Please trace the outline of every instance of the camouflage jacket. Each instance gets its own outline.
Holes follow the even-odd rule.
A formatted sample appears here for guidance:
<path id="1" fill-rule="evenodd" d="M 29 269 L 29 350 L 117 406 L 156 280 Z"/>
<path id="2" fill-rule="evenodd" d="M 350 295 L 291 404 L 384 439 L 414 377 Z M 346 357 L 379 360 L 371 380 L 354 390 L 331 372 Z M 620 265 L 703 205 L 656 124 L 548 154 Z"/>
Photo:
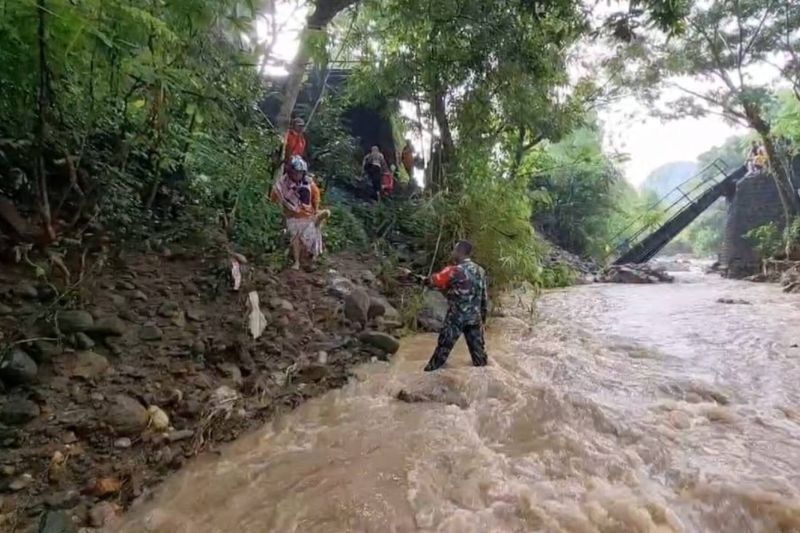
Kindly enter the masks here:
<path id="1" fill-rule="evenodd" d="M 472 325 L 482 323 L 486 318 L 488 303 L 486 277 L 484 269 L 471 260 L 467 259 L 458 264 L 450 266 L 433 275 L 431 281 L 435 287 L 445 292 L 449 303 L 448 313 L 450 317 L 458 320 L 463 324 Z"/>

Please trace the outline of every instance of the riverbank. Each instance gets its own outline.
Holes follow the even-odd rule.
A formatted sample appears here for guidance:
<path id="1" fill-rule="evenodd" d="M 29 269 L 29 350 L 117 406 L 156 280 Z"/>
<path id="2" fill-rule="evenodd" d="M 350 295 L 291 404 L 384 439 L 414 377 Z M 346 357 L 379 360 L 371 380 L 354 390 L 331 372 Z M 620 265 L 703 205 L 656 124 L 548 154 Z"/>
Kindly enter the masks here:
<path id="1" fill-rule="evenodd" d="M 377 257 L 347 254 L 332 257 L 317 273 L 274 271 L 243 263 L 241 288 L 234 292 L 229 254 L 221 250 L 182 250 L 168 252 L 120 254 L 76 284 L 78 272 L 65 265 L 71 281 L 34 277 L 31 264 L 4 265 L 0 277 L 0 342 L 11 347 L 0 373 L 6 388 L 0 408 L 0 529 L 7 531 L 35 531 L 41 516 L 48 533 L 74 532 L 73 526 L 101 526 L 113 523 L 121 512 L 198 454 L 213 453 L 221 445 L 309 399 L 346 383 L 354 366 L 374 358 L 386 358 L 397 347 L 393 335 L 400 333 L 402 316 L 380 292 L 387 287 L 376 274 L 382 272 Z M 249 333 L 249 291 L 257 292 L 267 326 L 258 340 Z M 363 337 L 362 322 L 376 334 Z"/>

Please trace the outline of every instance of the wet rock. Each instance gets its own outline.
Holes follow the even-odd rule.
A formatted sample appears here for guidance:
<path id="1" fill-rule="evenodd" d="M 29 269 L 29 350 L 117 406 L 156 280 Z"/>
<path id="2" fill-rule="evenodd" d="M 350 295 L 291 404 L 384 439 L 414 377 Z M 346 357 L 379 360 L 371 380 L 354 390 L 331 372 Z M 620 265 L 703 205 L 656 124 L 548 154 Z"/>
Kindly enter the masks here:
<path id="1" fill-rule="evenodd" d="M 106 501 L 102 501 L 92 508 L 89 513 L 89 520 L 91 525 L 96 528 L 105 528 L 111 526 L 119 519 L 121 511 L 120 507 L 114 503 Z"/>
<path id="2" fill-rule="evenodd" d="M 39 298 L 39 294 L 37 290 L 33 285 L 26 283 L 21 283 L 14 287 L 12 292 L 16 297 L 27 299 L 34 300 Z"/>
<path id="3" fill-rule="evenodd" d="M 84 351 L 74 354 L 65 354 L 56 360 L 56 366 L 64 375 L 75 378 L 82 378 L 88 380 L 93 380 L 103 375 L 108 369 L 110 365 L 106 357 L 91 351 Z"/>
<path id="4" fill-rule="evenodd" d="M 358 323 L 362 325 L 366 325 L 369 318 L 369 312 L 371 300 L 369 295 L 363 288 L 355 287 L 350 293 L 345 296 L 344 301 L 344 317 L 354 323 Z"/>
<path id="5" fill-rule="evenodd" d="M 108 297 L 112 303 L 113 307 L 121 308 L 126 305 L 126 300 L 124 296 L 117 294 L 108 294 Z"/>
<path id="6" fill-rule="evenodd" d="M 348 279 L 337 275 L 335 275 L 329 278 L 326 291 L 331 295 L 339 299 L 343 299 L 353 291 L 356 287 L 354 283 Z"/>
<path id="7" fill-rule="evenodd" d="M 0 421 L 9 426 L 22 425 L 26 424 L 36 418 L 40 415 L 40 409 L 37 404 L 29 400 L 21 398 L 12 398 L 7 400 L 0 410 Z"/>
<path id="8" fill-rule="evenodd" d="M 116 287 L 117 289 L 126 290 L 136 290 L 136 286 L 132 281 L 128 280 L 120 280 L 116 282 Z"/>
<path id="9" fill-rule="evenodd" d="M 10 307 L 1 303 L 0 304 L 0 316 L 4 316 L 9 315 L 13 313 L 13 309 Z"/>
<path id="10" fill-rule="evenodd" d="M 177 303 L 173 301 L 164 301 L 161 305 L 158 310 L 158 315 L 167 318 L 171 318 L 180 309 Z"/>
<path id="11" fill-rule="evenodd" d="M 0 379 L 8 385 L 18 385 L 32 382 L 37 378 L 38 368 L 36 362 L 25 352 L 19 348 L 14 348 L 0 359 Z"/>
<path id="12" fill-rule="evenodd" d="M 183 311 L 179 310 L 179 311 L 175 312 L 171 319 L 171 323 L 175 326 L 182 329 L 186 327 L 186 316 Z"/>
<path id="13" fill-rule="evenodd" d="M 295 379 L 299 383 L 314 383 L 322 380 L 328 377 L 330 373 L 328 366 L 317 364 L 312 364 L 300 369 L 297 373 Z"/>
<path id="14" fill-rule="evenodd" d="M 76 506 L 80 501 L 80 493 L 75 490 L 69 490 L 54 493 L 45 498 L 45 505 L 51 509 L 70 509 Z"/>
<path id="15" fill-rule="evenodd" d="M 399 350 L 400 342 L 392 336 L 385 333 L 374 331 L 367 331 L 359 334 L 359 340 L 363 343 L 376 348 L 386 353 L 394 354 Z"/>
<path id="16" fill-rule="evenodd" d="M 195 322 L 202 322 L 206 320 L 205 314 L 202 310 L 194 308 L 189 308 L 186 312 L 186 316 L 190 321 Z"/>
<path id="17" fill-rule="evenodd" d="M 436 384 L 429 388 L 421 388 L 418 390 L 413 390 L 401 389 L 397 395 L 398 400 L 408 403 L 441 403 L 449 405 L 455 405 L 463 409 L 469 408 L 469 401 L 461 394 L 453 390 L 442 384 Z"/>
<path id="18" fill-rule="evenodd" d="M 90 350 L 95 347 L 95 343 L 89 336 L 82 332 L 75 334 L 75 343 L 76 347 L 82 350 Z"/>
<path id="19" fill-rule="evenodd" d="M 144 341 L 155 341 L 160 340 L 163 336 L 163 332 L 156 325 L 150 324 L 141 327 L 139 331 L 139 338 Z"/>
<path id="20" fill-rule="evenodd" d="M 55 344 L 49 341 L 37 340 L 32 345 L 31 354 L 39 364 L 49 361 L 53 357 L 61 353 L 61 349 Z"/>
<path id="21" fill-rule="evenodd" d="M 119 337 L 124 336 L 127 331 L 127 328 L 125 324 L 119 317 L 113 316 L 106 316 L 99 319 L 91 330 L 91 333 L 96 336 L 105 337 L 111 336 L 112 337 Z"/>
<path id="22" fill-rule="evenodd" d="M 417 320 L 418 324 L 423 330 L 437 332 L 441 329 L 447 312 L 448 306 L 447 300 L 443 294 L 437 291 L 431 290 L 425 290 L 423 297 L 422 307 L 417 316 Z"/>
<path id="23" fill-rule="evenodd" d="M 382 317 L 392 321 L 396 321 L 400 319 L 400 314 L 389 302 L 384 296 L 374 295 L 370 299 L 370 304 L 368 314 L 369 319 L 373 319 L 378 317 Z"/>
<path id="24" fill-rule="evenodd" d="M 140 301 L 147 301 L 148 299 L 147 295 L 141 291 L 137 290 L 132 293 L 131 297 L 135 300 Z"/>
<path id="25" fill-rule="evenodd" d="M 168 441 L 172 443 L 190 439 L 194 436 L 194 431 L 189 429 L 182 430 L 177 430 L 170 432 L 167 436 Z"/>
<path id="26" fill-rule="evenodd" d="M 269 305 L 272 310 L 279 314 L 288 314 L 294 312 L 294 306 L 288 301 L 284 299 L 277 298 L 273 298 L 269 300 Z"/>
<path id="27" fill-rule="evenodd" d="M 94 320 L 92 316 L 89 312 L 81 310 L 69 310 L 59 312 L 57 316 L 57 322 L 59 330 L 63 333 L 66 334 L 90 331 L 94 325 Z"/>
<path id="28" fill-rule="evenodd" d="M 137 434 L 144 430 L 147 426 L 149 418 L 147 411 L 137 400 L 125 395 L 117 395 L 113 399 L 111 404 L 106 411 L 105 422 L 119 434 L 124 435 L 130 435 Z"/>
<path id="29" fill-rule="evenodd" d="M 29 473 L 25 473 L 10 482 L 7 487 L 9 491 L 14 492 L 18 492 L 23 490 L 30 486 L 33 482 L 33 478 Z"/>
<path id="30" fill-rule="evenodd" d="M 78 528 L 67 513 L 63 511 L 48 511 L 42 515 L 39 523 L 37 533 L 78 533 Z"/>
<path id="31" fill-rule="evenodd" d="M 717 303 L 725 304 L 740 305 L 753 305 L 750 301 L 742 299 L 726 298 L 718 298 Z"/>
<path id="32" fill-rule="evenodd" d="M 130 438 L 126 437 L 122 437 L 114 441 L 114 447 L 120 449 L 128 449 L 132 446 L 132 442 Z"/>

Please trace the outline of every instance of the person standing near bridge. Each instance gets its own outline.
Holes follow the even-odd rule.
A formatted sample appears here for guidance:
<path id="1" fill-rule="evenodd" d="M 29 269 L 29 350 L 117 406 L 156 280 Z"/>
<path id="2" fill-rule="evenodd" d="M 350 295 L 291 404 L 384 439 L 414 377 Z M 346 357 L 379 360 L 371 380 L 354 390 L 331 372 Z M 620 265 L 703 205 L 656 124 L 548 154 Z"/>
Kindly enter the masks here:
<path id="1" fill-rule="evenodd" d="M 432 276 L 429 281 L 432 286 L 446 293 L 448 301 L 448 310 L 438 338 L 437 347 L 424 369 L 426 372 L 437 370 L 445 364 L 457 340 L 463 332 L 472 360 L 473 366 L 487 366 L 488 358 L 485 350 L 484 329 L 488 308 L 488 297 L 485 270 L 471 259 L 473 245 L 467 241 L 456 242 L 452 255 L 454 263 Z"/>

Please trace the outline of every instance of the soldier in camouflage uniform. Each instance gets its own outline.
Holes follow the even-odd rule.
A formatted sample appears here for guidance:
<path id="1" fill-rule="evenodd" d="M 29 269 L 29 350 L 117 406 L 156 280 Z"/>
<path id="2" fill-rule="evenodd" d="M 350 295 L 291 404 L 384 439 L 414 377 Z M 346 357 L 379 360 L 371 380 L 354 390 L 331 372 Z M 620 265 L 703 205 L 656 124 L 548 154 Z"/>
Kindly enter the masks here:
<path id="1" fill-rule="evenodd" d="M 434 371 L 444 365 L 458 338 L 463 332 L 474 366 L 486 366 L 487 360 L 484 343 L 484 325 L 486 318 L 488 303 L 485 270 L 470 259 L 473 245 L 466 241 L 458 241 L 453 252 L 454 264 L 431 277 L 430 282 L 434 287 L 445 292 L 449 303 L 448 311 L 438 338 L 438 343 L 433 355 L 426 366 L 424 371 Z"/>

